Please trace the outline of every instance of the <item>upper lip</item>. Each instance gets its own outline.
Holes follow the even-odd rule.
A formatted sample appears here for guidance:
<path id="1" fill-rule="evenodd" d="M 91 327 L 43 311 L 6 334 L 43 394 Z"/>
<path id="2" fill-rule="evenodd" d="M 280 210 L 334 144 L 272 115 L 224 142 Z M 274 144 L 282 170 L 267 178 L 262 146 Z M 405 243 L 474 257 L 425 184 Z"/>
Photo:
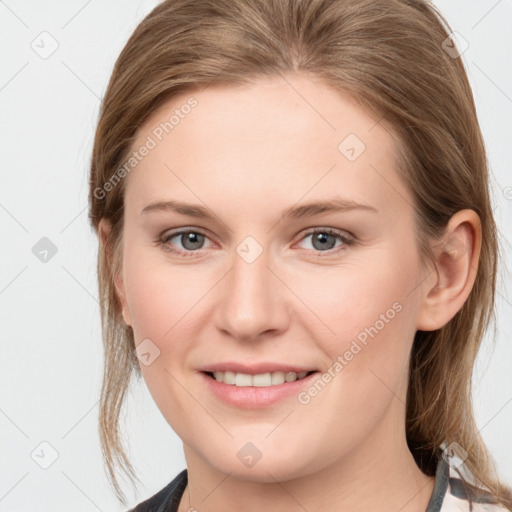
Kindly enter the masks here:
<path id="1" fill-rule="evenodd" d="M 229 371 L 237 373 L 243 373 L 252 375 L 259 374 L 270 373 L 279 371 L 300 373 L 306 371 L 306 372 L 317 371 L 310 367 L 305 367 L 300 365 L 286 364 L 275 362 L 264 362 L 251 364 L 234 362 L 223 362 L 205 366 L 200 370 L 206 372 Z"/>

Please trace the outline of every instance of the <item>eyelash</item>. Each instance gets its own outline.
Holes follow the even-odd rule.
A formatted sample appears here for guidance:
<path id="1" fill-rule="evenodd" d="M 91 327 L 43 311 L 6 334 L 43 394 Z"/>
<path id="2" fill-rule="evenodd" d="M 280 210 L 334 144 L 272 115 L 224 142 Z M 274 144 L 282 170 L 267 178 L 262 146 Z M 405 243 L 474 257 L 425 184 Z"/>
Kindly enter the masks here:
<path id="1" fill-rule="evenodd" d="M 336 254 L 344 250 L 348 247 L 355 244 L 355 240 L 353 238 L 349 238 L 343 235 L 339 232 L 330 228 L 317 228 L 307 231 L 299 241 L 301 241 L 306 237 L 316 233 L 322 233 L 335 236 L 343 243 L 339 247 L 325 251 L 320 251 L 313 249 L 308 249 L 307 252 L 313 252 L 315 257 L 319 257 L 320 258 Z M 168 244 L 168 240 L 180 235 L 191 233 L 199 234 L 207 238 L 207 235 L 199 230 L 195 229 L 184 229 L 169 233 L 157 240 L 157 244 L 167 251 L 185 257 L 192 257 L 202 250 L 202 249 L 184 251 L 179 249 L 174 249 Z"/>

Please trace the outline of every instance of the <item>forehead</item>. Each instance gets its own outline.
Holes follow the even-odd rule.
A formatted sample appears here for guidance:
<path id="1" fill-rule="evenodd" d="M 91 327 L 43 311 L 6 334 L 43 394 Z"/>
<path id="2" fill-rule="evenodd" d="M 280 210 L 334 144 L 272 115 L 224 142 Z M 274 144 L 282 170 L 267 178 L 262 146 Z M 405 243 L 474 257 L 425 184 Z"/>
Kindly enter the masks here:
<path id="1" fill-rule="evenodd" d="M 396 173 L 395 140 L 388 127 L 362 109 L 349 93 L 336 90 L 318 79 L 288 75 L 281 77 L 263 78 L 256 83 L 248 85 L 212 85 L 203 90 L 181 93 L 154 112 L 139 130 L 132 149 L 140 148 L 151 139 L 152 148 L 127 176 L 125 201 L 140 210 L 148 201 L 163 198 L 166 193 L 179 193 L 182 199 L 195 199 L 216 193 L 224 197 L 228 193 L 242 202 L 259 201 L 261 206 L 270 202 L 295 202 L 305 195 L 313 199 L 338 189 L 353 200 L 372 201 L 378 206 L 395 194 L 407 194 Z"/>

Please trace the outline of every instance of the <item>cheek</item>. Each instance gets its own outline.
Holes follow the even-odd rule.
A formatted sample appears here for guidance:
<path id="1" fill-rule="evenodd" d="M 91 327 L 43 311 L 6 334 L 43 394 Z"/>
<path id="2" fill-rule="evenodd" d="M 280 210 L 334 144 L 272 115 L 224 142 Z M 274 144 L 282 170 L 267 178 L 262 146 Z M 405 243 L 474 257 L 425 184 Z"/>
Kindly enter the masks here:
<path id="1" fill-rule="evenodd" d="M 412 292 L 418 279 L 418 270 L 414 246 L 409 249 L 401 247 L 401 251 L 381 250 L 368 253 L 364 261 L 349 260 L 345 266 L 325 271 L 317 276 L 303 273 L 303 277 L 293 281 L 300 284 L 296 292 L 315 315 L 308 315 L 304 324 L 326 355 L 326 367 L 330 367 L 334 376 L 332 389 L 336 391 L 336 401 L 340 400 L 349 408 L 360 407 L 352 401 L 355 395 L 361 398 L 360 404 L 374 403 L 391 398 L 389 389 L 399 390 L 407 377 L 409 355 L 416 328 L 417 296 Z M 403 390 L 397 393 L 404 399 Z"/>
<path id="2" fill-rule="evenodd" d="M 187 411 L 195 406 L 183 385 L 182 371 L 189 351 L 198 337 L 195 330 L 205 322 L 198 321 L 203 303 L 201 299 L 211 286 L 203 280 L 194 280 L 193 266 L 177 268 L 166 261 L 164 257 L 155 257 L 154 252 L 135 248 L 125 259 L 125 273 L 127 300 L 131 315 L 136 346 L 144 342 L 152 361 L 145 365 L 142 358 L 139 365 L 148 389 L 157 405 L 166 419 L 184 439 L 187 435 Z"/>
<path id="3" fill-rule="evenodd" d="M 133 326 L 137 341 L 141 338 L 154 338 L 155 343 L 160 344 L 172 337 L 175 331 L 183 328 L 196 313 L 195 305 L 199 305 L 202 297 L 207 293 L 209 286 L 203 279 L 194 278 L 193 265 L 178 267 L 165 260 L 165 255 L 159 254 L 160 249 L 135 248 L 125 258 L 125 273 L 127 300 L 132 318 Z"/>

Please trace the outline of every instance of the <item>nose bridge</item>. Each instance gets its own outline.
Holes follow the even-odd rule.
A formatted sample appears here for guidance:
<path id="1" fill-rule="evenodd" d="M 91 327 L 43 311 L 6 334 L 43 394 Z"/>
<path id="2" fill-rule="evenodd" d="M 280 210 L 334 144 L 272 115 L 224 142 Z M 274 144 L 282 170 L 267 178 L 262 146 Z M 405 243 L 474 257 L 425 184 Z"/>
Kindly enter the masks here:
<path id="1" fill-rule="evenodd" d="M 231 272 L 226 277 L 224 293 L 219 304 L 218 327 L 223 330 L 231 333 L 234 337 L 242 339 L 252 339 L 269 330 L 280 330 L 284 328 L 287 320 L 285 302 L 278 281 L 268 267 L 272 267 L 271 252 L 252 236 L 248 236 L 236 246 L 233 255 Z"/>

